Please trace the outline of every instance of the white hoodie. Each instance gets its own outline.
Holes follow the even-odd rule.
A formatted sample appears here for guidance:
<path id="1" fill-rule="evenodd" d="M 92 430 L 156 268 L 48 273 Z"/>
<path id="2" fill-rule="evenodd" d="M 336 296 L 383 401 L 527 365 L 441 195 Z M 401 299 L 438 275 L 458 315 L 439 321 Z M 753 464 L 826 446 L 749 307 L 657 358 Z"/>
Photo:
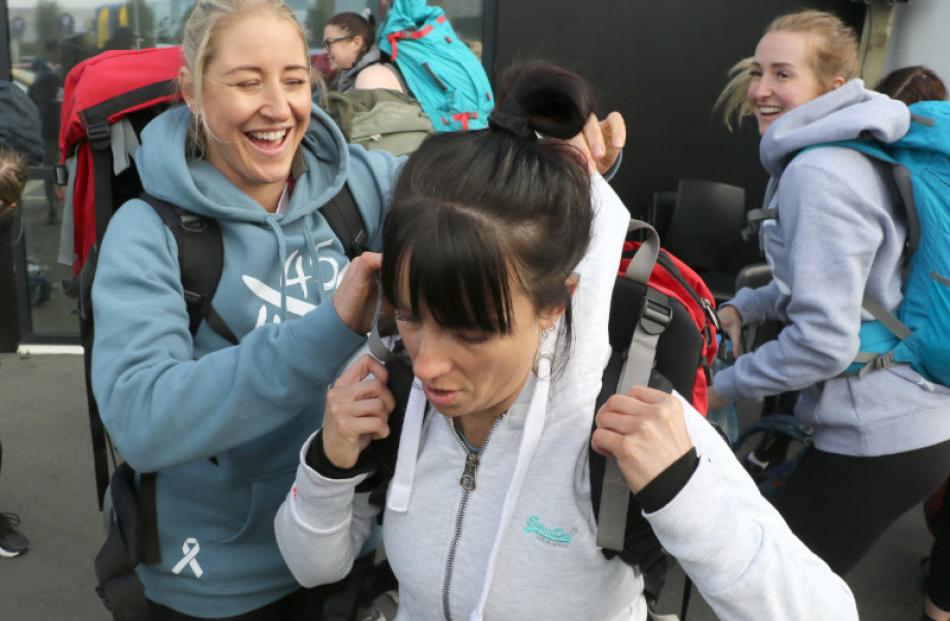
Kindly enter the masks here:
<path id="1" fill-rule="evenodd" d="M 600 177 L 592 182 L 596 214 L 592 246 L 577 270 L 581 280 L 574 298 L 575 337 L 569 361 L 552 382 L 532 375 L 515 404 L 498 420 L 482 451 L 473 490 L 466 492 L 460 484 L 468 453 L 449 420 L 439 415 L 421 416 L 422 400 L 408 406 L 396 473 L 387 502 L 383 531 L 387 555 L 401 586 L 398 619 L 509 620 L 514 619 L 643 621 L 647 615 L 640 572 L 617 559 L 607 560 L 596 546 L 596 527 L 591 506 L 588 467 L 588 442 L 602 370 L 609 354 L 607 327 L 610 298 L 629 212 Z M 677 557 L 711 606 L 723 619 L 857 619 L 854 600 L 845 583 L 793 536 L 776 511 L 764 500 L 723 441 L 682 397 L 688 428 L 701 460 L 695 474 L 675 498 L 660 510 L 646 515 L 664 547 Z M 328 583 L 344 577 L 371 530 L 375 511 L 364 494 L 355 495 L 355 487 L 366 475 L 340 480 L 325 478 L 305 464 L 309 441 L 303 448 L 295 485 L 275 519 L 278 544 L 292 572 L 304 586 Z"/>

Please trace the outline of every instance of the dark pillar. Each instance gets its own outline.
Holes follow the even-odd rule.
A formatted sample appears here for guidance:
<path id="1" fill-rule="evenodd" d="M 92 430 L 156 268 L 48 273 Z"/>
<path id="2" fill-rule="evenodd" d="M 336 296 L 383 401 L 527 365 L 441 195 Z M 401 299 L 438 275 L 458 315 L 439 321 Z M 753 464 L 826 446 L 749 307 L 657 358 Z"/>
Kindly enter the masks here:
<path id="1" fill-rule="evenodd" d="M 0 352 L 13 352 L 17 350 L 20 334 L 18 316 L 17 295 L 12 246 L 12 232 L 15 215 L 11 210 L 0 217 Z"/>

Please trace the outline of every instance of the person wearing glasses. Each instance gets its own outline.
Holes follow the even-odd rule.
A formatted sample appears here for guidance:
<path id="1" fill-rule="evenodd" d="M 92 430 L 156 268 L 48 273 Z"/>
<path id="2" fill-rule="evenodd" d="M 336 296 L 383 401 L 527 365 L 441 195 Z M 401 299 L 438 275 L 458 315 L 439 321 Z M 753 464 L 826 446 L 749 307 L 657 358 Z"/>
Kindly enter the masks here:
<path id="1" fill-rule="evenodd" d="M 337 73 L 332 86 L 334 90 L 345 92 L 355 89 L 365 89 L 384 88 L 404 93 L 408 91 L 399 70 L 380 50 L 376 44 L 375 18 L 366 10 L 363 14 L 347 12 L 340 13 L 331 18 L 325 26 L 322 46 L 329 59 L 331 69 Z"/>

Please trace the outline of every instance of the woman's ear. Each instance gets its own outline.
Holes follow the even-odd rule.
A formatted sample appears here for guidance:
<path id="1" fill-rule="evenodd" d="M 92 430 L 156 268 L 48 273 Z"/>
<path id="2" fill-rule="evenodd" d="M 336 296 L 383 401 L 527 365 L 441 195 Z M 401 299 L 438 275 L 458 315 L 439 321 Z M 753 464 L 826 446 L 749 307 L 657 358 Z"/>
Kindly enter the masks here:
<path id="1" fill-rule="evenodd" d="M 565 283 L 569 296 L 572 298 L 576 291 L 579 284 L 580 279 L 580 275 L 576 273 L 572 273 L 566 280 Z"/>
<path id="2" fill-rule="evenodd" d="M 194 110 L 195 105 L 194 94 L 194 85 L 190 71 L 187 67 L 181 67 L 178 77 L 178 81 L 182 94 L 184 100 L 189 109 Z"/>
<path id="3" fill-rule="evenodd" d="M 540 315 L 541 325 L 543 329 L 548 329 L 552 328 L 564 313 L 569 300 L 566 300 L 565 303 L 550 308 L 544 311 Z M 565 282 L 565 287 L 569 298 L 572 298 L 578 287 L 580 278 L 578 274 L 574 273 L 569 276 Z"/>
<path id="4" fill-rule="evenodd" d="M 363 49 L 364 51 L 365 40 L 362 35 L 355 35 L 353 39 L 354 43 L 358 44 L 358 49 L 362 51 Z"/>
<path id="5" fill-rule="evenodd" d="M 841 76 L 836 76 L 832 82 L 832 90 L 836 89 L 840 87 L 846 83 L 845 77 Z"/>

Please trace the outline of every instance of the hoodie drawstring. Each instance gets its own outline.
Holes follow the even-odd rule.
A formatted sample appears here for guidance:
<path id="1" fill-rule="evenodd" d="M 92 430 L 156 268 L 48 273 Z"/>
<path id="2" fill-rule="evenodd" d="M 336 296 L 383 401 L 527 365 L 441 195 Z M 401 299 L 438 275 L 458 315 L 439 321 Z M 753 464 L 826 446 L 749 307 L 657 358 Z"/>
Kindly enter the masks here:
<path id="1" fill-rule="evenodd" d="M 413 485 L 415 468 L 418 457 L 418 449 L 421 437 L 424 415 L 427 402 L 419 381 L 414 378 L 405 412 L 403 426 L 400 436 L 396 466 L 390 489 L 387 496 L 387 509 L 403 513 L 408 510 Z"/>
<path id="2" fill-rule="evenodd" d="M 286 241 L 282 229 L 276 221 L 274 217 L 267 217 L 266 220 L 277 240 L 280 265 L 279 273 L 280 291 L 280 322 L 286 321 L 287 298 L 286 273 L 286 264 L 287 260 Z"/>
<path id="3" fill-rule="evenodd" d="M 304 228 L 304 235 L 306 250 L 308 256 L 311 262 L 312 267 L 315 273 L 319 273 L 319 251 L 312 235 L 312 230 L 315 225 L 312 212 L 306 215 L 306 225 Z M 321 290 L 319 293 L 321 301 L 323 293 Z M 333 283 L 333 289 L 335 289 L 337 283 Z"/>
<path id="4" fill-rule="evenodd" d="M 478 605 L 470 617 L 470 621 L 482 621 L 502 545 L 520 497 L 527 472 L 544 430 L 548 411 L 553 357 L 556 349 L 558 330 L 550 330 L 545 332 L 541 342 L 537 366 L 537 379 L 527 412 L 516 466 L 505 499 L 500 520 L 493 543 Z"/>

